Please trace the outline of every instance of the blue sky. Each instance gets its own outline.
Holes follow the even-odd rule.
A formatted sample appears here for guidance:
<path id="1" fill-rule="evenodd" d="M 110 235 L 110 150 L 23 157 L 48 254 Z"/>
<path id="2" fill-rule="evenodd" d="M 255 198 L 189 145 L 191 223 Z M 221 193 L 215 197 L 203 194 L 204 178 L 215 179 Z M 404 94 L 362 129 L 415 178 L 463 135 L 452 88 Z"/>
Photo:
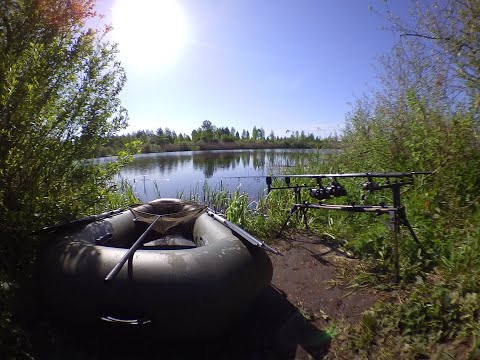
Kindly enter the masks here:
<path id="1" fill-rule="evenodd" d="M 139 7 L 139 11 L 127 10 L 128 18 L 113 17 L 113 39 L 119 43 L 121 60 L 129 79 L 120 97 L 130 116 L 128 132 L 143 129 L 169 128 L 179 133 L 189 133 L 207 119 L 217 126 L 227 126 L 251 131 L 254 126 L 263 127 L 268 135 L 271 130 L 282 137 L 289 130 L 311 132 L 324 136 L 343 128 L 350 103 L 376 85 L 375 57 L 389 50 L 397 39 L 392 33 L 381 29 L 386 24 L 385 17 L 369 10 L 370 5 L 380 10 L 385 8 L 382 0 L 177 0 L 176 12 L 181 11 L 183 18 L 176 19 L 175 14 L 161 20 L 160 11 L 147 0 L 98 0 L 98 10 L 110 19 L 112 8 L 126 1 Z M 406 15 L 408 0 L 391 0 L 388 7 L 397 14 Z M 144 42 L 133 51 L 119 34 L 121 30 Z M 165 41 L 181 42 L 180 46 L 164 45 Z M 180 36 L 176 25 L 181 21 L 184 27 Z M 160 60 L 165 57 L 170 59 L 167 63 Z M 175 0 L 153 0 L 171 2 Z"/>

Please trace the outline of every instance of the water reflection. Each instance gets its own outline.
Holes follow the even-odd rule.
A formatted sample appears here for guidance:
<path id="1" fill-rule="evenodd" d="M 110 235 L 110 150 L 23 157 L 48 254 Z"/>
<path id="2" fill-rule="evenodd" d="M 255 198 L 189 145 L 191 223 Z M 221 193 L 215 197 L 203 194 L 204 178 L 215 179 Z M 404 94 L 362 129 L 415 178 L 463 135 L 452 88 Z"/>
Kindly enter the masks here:
<path id="1" fill-rule="evenodd" d="M 212 177 L 214 173 L 220 170 L 235 170 L 238 165 L 240 164 L 241 156 L 239 153 L 231 152 L 217 152 L 208 151 L 204 152 L 192 152 L 192 161 L 194 169 L 202 172 L 207 179 Z M 244 168 L 248 166 L 248 163 L 242 162 Z"/>
<path id="2" fill-rule="evenodd" d="M 317 153 L 317 151 L 305 150 L 263 150 L 235 150 L 223 151 L 217 150 L 207 151 L 180 152 L 136 155 L 132 164 L 121 171 L 121 178 L 125 179 L 133 186 L 137 196 L 146 201 L 159 197 L 176 197 L 181 193 L 188 196 L 192 192 L 198 195 L 204 190 L 205 184 L 211 189 L 217 189 L 221 186 L 232 191 L 239 188 L 257 199 L 264 190 L 266 182 L 253 178 L 284 171 L 285 167 L 301 165 L 311 156 Z M 253 179 L 244 179 L 249 175 Z"/>

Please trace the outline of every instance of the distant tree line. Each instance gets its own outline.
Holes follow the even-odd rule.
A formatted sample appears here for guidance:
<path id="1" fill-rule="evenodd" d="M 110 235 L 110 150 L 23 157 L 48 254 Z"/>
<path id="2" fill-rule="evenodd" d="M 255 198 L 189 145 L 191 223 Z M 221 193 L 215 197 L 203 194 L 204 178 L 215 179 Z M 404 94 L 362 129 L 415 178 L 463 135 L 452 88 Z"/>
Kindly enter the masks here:
<path id="1" fill-rule="evenodd" d="M 204 120 L 199 128 L 193 130 L 190 135 L 183 133 L 177 133 L 167 127 L 163 128 L 159 127 L 156 131 L 148 130 L 141 130 L 127 134 L 110 136 L 98 150 L 98 157 L 114 155 L 125 147 L 127 143 L 136 143 L 140 152 L 146 153 L 176 151 L 226 149 L 251 148 L 338 148 L 340 140 L 336 134 L 324 138 L 302 131 L 289 131 L 283 136 L 276 135 L 272 129 L 268 135 L 262 127 L 253 126 L 253 130 L 238 130 L 233 127 L 218 127 L 208 120 Z"/>

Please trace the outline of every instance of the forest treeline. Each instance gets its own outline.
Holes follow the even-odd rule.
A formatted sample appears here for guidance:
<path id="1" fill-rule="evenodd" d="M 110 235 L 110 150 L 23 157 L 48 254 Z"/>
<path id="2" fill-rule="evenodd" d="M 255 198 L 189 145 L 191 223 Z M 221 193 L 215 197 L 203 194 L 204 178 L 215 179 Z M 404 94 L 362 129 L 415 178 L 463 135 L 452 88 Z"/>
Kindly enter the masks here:
<path id="1" fill-rule="evenodd" d="M 179 133 L 166 127 L 159 127 L 156 131 L 148 130 L 142 130 L 120 135 L 113 135 L 103 142 L 96 153 L 98 157 L 115 155 L 124 149 L 126 144 L 135 144 L 139 152 L 144 153 L 197 150 L 212 150 L 252 148 L 338 148 L 341 140 L 337 134 L 332 134 L 327 137 L 322 138 L 311 133 L 292 130 L 283 136 L 279 136 L 272 130 L 267 134 L 262 127 L 253 126 L 251 131 L 244 129 L 240 131 L 233 127 L 229 128 L 215 125 L 209 120 L 204 120 L 199 128 L 192 130 L 191 134 Z"/>

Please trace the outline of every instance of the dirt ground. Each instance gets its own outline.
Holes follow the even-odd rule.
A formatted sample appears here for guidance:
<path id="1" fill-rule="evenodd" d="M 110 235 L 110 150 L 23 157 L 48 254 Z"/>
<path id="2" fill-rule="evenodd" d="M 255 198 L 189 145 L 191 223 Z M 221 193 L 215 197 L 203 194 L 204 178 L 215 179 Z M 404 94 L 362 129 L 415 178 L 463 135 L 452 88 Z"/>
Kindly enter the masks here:
<path id="1" fill-rule="evenodd" d="M 328 355 L 331 340 L 332 324 L 339 321 L 356 321 L 362 312 L 370 308 L 379 297 L 368 289 L 352 291 L 349 287 L 344 288 L 336 285 L 335 276 L 340 270 L 355 265 L 357 261 L 331 244 L 327 243 L 318 236 L 310 233 L 298 231 L 287 235 L 274 245 L 284 256 L 271 255 L 274 270 L 272 283 L 261 295 L 248 314 L 238 323 L 233 325 L 223 336 L 205 340 L 200 343 L 187 339 L 181 339 L 177 344 L 164 344 L 161 339 L 136 333 L 117 334 L 114 338 L 91 332 L 86 334 L 62 330 L 63 336 L 56 336 L 57 342 L 44 349 L 38 357 L 48 359 L 201 359 L 320 359 Z"/>
<path id="2" fill-rule="evenodd" d="M 286 320 L 274 336 L 273 349 L 273 359 L 277 354 L 279 358 L 292 359 L 320 359 L 328 354 L 333 323 L 340 321 L 356 322 L 365 310 L 370 309 L 380 296 L 369 289 L 358 290 L 340 286 L 336 278 L 343 269 L 351 268 L 359 262 L 349 254 L 341 251 L 337 245 L 328 242 L 317 235 L 304 231 L 297 231 L 285 236 L 277 246 L 285 256 L 272 257 L 274 271 L 272 283 L 284 296 L 284 300 L 294 307 L 293 312 L 288 315 L 285 311 Z"/>

